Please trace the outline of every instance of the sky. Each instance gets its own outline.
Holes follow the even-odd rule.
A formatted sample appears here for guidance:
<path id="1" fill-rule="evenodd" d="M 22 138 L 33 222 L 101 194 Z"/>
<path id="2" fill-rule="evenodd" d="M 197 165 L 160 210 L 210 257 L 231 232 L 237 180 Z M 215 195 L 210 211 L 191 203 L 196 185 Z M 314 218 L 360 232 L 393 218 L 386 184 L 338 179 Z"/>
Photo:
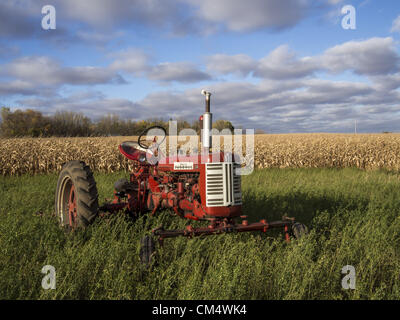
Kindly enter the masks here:
<path id="1" fill-rule="evenodd" d="M 390 0 L 132 0 L 1 0 L 0 5 L 0 105 L 15 109 L 35 109 L 47 115 L 64 110 L 82 112 L 93 120 L 108 114 L 117 114 L 120 118 L 137 120 L 151 118 L 196 120 L 204 111 L 204 98 L 201 94 L 202 88 L 211 91 L 211 109 L 214 119 L 230 120 L 235 126 L 251 129 L 261 129 L 269 133 L 318 132 L 354 132 L 355 121 L 359 132 L 400 131 L 400 71 L 399 67 L 400 1 Z M 48 24 L 48 11 L 42 12 L 42 8 L 49 4 L 55 8 L 55 29 L 42 28 L 42 20 Z M 344 6 L 354 7 L 355 28 L 343 28 L 343 22 L 350 24 L 349 11 L 341 12 Z"/>

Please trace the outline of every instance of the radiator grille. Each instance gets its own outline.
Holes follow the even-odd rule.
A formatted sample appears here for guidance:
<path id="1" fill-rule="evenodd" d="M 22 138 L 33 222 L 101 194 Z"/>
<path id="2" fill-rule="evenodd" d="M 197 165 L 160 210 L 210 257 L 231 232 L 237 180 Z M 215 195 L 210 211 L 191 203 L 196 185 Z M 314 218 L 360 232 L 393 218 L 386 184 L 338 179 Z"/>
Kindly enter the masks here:
<path id="1" fill-rule="evenodd" d="M 206 163 L 206 205 L 210 207 L 221 206 L 238 205 L 242 204 L 241 185 L 241 176 L 236 174 L 235 169 L 241 165 L 230 162 L 223 163 Z"/>

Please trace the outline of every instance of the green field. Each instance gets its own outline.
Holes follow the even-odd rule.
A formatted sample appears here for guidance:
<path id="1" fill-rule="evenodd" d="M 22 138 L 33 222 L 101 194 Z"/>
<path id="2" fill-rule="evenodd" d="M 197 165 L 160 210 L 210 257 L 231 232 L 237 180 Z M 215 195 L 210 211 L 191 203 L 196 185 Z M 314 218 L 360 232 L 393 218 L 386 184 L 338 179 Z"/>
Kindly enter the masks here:
<path id="1" fill-rule="evenodd" d="M 158 256 L 159 264 L 150 271 L 141 269 L 138 256 L 140 237 L 162 223 L 165 227 L 182 228 L 189 222 L 173 216 L 167 211 L 154 218 L 142 217 L 134 223 L 122 214 L 99 219 L 85 231 L 66 234 L 60 229 L 52 212 L 57 175 L 47 175 L 11 177 L 0 176 L 0 299 L 400 299 L 400 174 L 383 171 L 363 171 L 356 169 L 263 169 L 243 178 L 244 210 L 251 222 L 264 218 L 268 220 L 280 219 L 285 213 L 308 225 L 311 230 L 309 235 L 299 241 L 285 242 L 281 233 L 230 234 L 199 239 L 167 239 Z M 111 195 L 114 181 L 126 174 L 95 174 L 101 201 Z M 44 265 L 54 265 L 57 273 L 56 290 L 43 290 L 40 284 L 44 275 L 40 272 Z M 353 265 L 356 271 L 356 290 L 344 290 L 340 284 L 344 275 L 340 271 L 344 265 Z"/>

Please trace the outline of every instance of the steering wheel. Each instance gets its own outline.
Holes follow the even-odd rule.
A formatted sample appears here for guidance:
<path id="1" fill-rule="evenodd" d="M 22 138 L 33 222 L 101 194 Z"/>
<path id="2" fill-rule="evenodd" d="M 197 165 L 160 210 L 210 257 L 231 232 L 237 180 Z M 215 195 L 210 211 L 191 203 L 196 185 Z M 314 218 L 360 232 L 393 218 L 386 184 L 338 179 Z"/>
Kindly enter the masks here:
<path id="1" fill-rule="evenodd" d="M 151 147 L 156 148 L 163 143 L 166 137 L 166 129 L 160 126 L 153 126 L 146 129 L 139 135 L 138 139 L 138 143 L 140 147 L 147 150 Z M 157 129 L 162 132 L 162 138 L 160 142 L 157 141 L 157 134 L 151 142 L 147 140 L 147 133 L 153 129 Z M 146 141 L 150 145 L 145 144 Z"/>

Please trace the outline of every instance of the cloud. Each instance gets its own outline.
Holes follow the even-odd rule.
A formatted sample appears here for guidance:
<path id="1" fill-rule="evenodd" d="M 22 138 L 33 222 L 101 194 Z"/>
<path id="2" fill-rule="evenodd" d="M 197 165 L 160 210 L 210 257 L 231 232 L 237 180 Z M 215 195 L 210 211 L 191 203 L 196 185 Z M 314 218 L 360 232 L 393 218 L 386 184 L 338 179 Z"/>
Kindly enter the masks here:
<path id="1" fill-rule="evenodd" d="M 111 83 L 123 83 L 124 79 L 119 75 L 105 68 L 88 66 L 66 67 L 61 66 L 57 61 L 45 56 L 29 56 L 14 60 L 5 66 L 3 72 L 10 76 L 27 81 L 39 83 L 46 85 L 62 85 L 66 84 L 73 85 L 89 85 Z"/>
<path id="2" fill-rule="evenodd" d="M 78 30 L 75 34 L 76 39 L 80 42 L 82 42 L 86 43 L 93 44 L 96 46 L 103 47 L 112 40 L 117 39 L 125 35 L 125 32 L 121 31 L 111 32 L 106 33 L 104 32 L 88 31 L 82 30 Z"/>
<path id="3" fill-rule="evenodd" d="M 14 95 L 18 94 L 23 95 L 31 95 L 38 94 L 39 92 L 38 88 L 31 82 L 24 81 L 18 80 L 13 80 L 15 81 L 0 82 L 0 94 L 5 96 L 8 95 Z"/>
<path id="4" fill-rule="evenodd" d="M 83 1 L 79 0 L 52 0 L 50 4 L 56 7 L 57 29 L 50 34 L 41 28 L 41 20 L 44 16 L 41 12 L 42 7 L 50 3 L 46 0 L 27 0 L 23 1 L 4 0 L 0 1 L 0 36 L 15 38 L 50 38 L 43 35 L 50 36 L 54 40 L 65 39 L 70 43 L 80 38 L 83 43 L 85 38 L 91 37 L 90 41 L 109 41 L 113 38 L 100 37 L 100 32 L 113 34 L 113 28 L 126 28 L 130 26 L 141 25 L 160 28 L 164 28 L 174 24 L 174 20 L 178 22 L 180 14 L 178 8 L 179 1 L 175 0 L 87 0 Z M 75 35 L 75 29 L 71 29 L 71 25 L 80 27 L 86 31 L 78 31 L 81 35 Z"/>
<path id="5" fill-rule="evenodd" d="M 241 54 L 233 55 L 217 54 L 207 58 L 207 69 L 211 72 L 223 74 L 235 74 L 243 76 L 250 74 L 257 78 L 281 80 L 298 79 L 312 76 L 315 72 L 320 71 L 336 74 L 346 71 L 351 71 L 359 75 L 363 75 L 371 77 L 394 74 L 399 71 L 399 56 L 396 50 L 393 38 L 389 37 L 385 38 L 373 38 L 362 41 L 350 41 L 333 47 L 328 49 L 321 55 L 309 57 L 297 57 L 296 53 L 290 49 L 288 45 L 282 45 L 276 48 L 263 58 L 256 60 L 247 55 Z"/>
<path id="6" fill-rule="evenodd" d="M 115 53 L 110 54 L 109 56 L 115 59 L 110 65 L 110 69 L 120 71 L 122 71 L 136 75 L 139 75 L 146 71 L 150 69 L 150 56 L 141 50 L 134 48 L 129 48 Z"/>
<path id="7" fill-rule="evenodd" d="M 389 94 L 384 106 L 377 105 L 376 101 L 380 101 L 382 93 L 372 85 L 359 82 L 333 81 L 314 79 L 307 80 L 295 80 L 285 87 L 279 86 L 283 82 L 271 81 L 263 81 L 258 84 L 251 84 L 247 82 L 226 82 L 207 87 L 213 93 L 211 102 L 214 119 L 230 119 L 236 126 L 242 125 L 246 128 L 263 128 L 270 132 L 286 132 L 351 131 L 355 116 L 361 123 L 368 120 L 380 111 L 381 120 L 386 117 L 400 119 L 398 102 L 399 97 L 398 93 Z M 201 87 L 180 92 L 173 92 L 165 91 L 151 94 L 136 103 L 144 110 L 156 110 L 163 111 L 172 117 L 185 117 L 189 119 L 203 112 L 203 99 L 199 92 Z M 390 130 L 396 130 L 391 121 L 386 128 Z M 385 121 L 381 121 L 376 128 L 381 128 Z M 373 129 L 373 125 L 369 125 L 369 129 Z"/>
<path id="8" fill-rule="evenodd" d="M 254 70 L 257 62 L 252 58 L 247 55 L 243 54 L 232 55 L 220 54 L 216 54 L 207 58 L 207 71 L 214 72 L 222 74 L 237 74 L 242 76 L 246 76 Z"/>
<path id="9" fill-rule="evenodd" d="M 198 69 L 194 63 L 186 62 L 166 62 L 153 65 L 151 62 L 151 57 L 141 50 L 135 49 L 134 47 L 108 55 L 115 59 L 108 67 L 112 70 L 125 72 L 138 77 L 145 77 L 151 80 L 163 82 L 169 82 L 192 83 L 211 79 L 210 75 Z"/>
<path id="10" fill-rule="evenodd" d="M 209 0 L 200 1 L 191 0 L 186 1 L 194 6 L 197 16 L 208 22 L 223 24 L 228 29 L 234 31 L 249 31 L 259 29 L 269 28 L 277 30 L 291 27 L 298 23 L 301 19 L 305 17 L 307 9 L 309 8 L 309 1 L 299 0 L 250 0 L 246 1 L 238 0 L 218 0 L 220 1 Z"/>
<path id="11" fill-rule="evenodd" d="M 281 45 L 275 49 L 265 57 L 259 60 L 256 60 L 245 54 L 230 55 L 222 54 L 217 54 L 207 58 L 207 69 L 211 72 L 222 74 L 234 74 L 242 76 L 246 76 L 250 74 L 258 78 L 282 80 L 294 79 L 306 77 L 311 75 L 316 71 L 322 68 L 319 64 L 318 59 L 311 57 L 307 57 L 297 58 L 295 52 L 291 51 L 288 45 Z"/>
<path id="12" fill-rule="evenodd" d="M 392 25 L 391 30 L 392 33 L 396 32 L 400 32 L 400 15 L 393 21 Z"/>
<path id="13" fill-rule="evenodd" d="M 370 131 L 396 131 L 400 120 L 400 71 L 398 67 L 398 55 L 392 38 L 372 38 L 361 41 L 349 41 L 327 49 L 319 55 L 308 57 L 300 57 L 286 45 L 279 46 L 258 60 L 244 54 L 229 55 L 218 54 L 205 58 L 207 69 L 189 61 L 157 63 L 146 53 L 136 48 L 131 48 L 110 54 L 111 62 L 107 67 L 79 66 L 65 66 L 51 57 L 31 56 L 16 59 L 1 66 L 0 95 L 20 94 L 27 98 L 18 100 L 21 105 L 51 113 L 58 109 L 81 111 L 92 117 L 96 117 L 106 113 L 114 113 L 137 120 L 162 115 L 165 119 L 182 117 L 192 121 L 204 112 L 204 97 L 200 94 L 201 88 L 212 91 L 212 110 L 215 119 L 230 119 L 234 125 L 249 128 L 262 128 L 269 132 L 287 132 L 352 131 L 354 119 Z M 80 85 L 92 88 L 98 84 L 123 83 L 124 79 L 119 73 L 146 78 L 160 83 L 169 82 L 192 83 L 215 79 L 213 73 L 225 75 L 235 74 L 241 77 L 253 76 L 252 81 L 238 80 L 210 81 L 180 92 L 173 87 L 166 90 L 156 89 L 139 101 L 97 94 L 78 93 L 66 96 L 71 91 L 59 90 L 64 85 L 74 85 L 73 91 L 80 90 Z M 317 78 L 322 72 L 337 74 L 349 71 L 361 76 L 359 81 L 334 81 Z"/>
<path id="14" fill-rule="evenodd" d="M 210 75 L 202 71 L 197 69 L 195 65 L 189 62 L 164 62 L 166 63 L 161 63 L 151 68 L 151 69 L 146 76 L 151 80 L 164 81 L 166 82 L 175 81 L 183 83 L 190 83 L 202 81 L 211 79 Z"/>
<path id="15" fill-rule="evenodd" d="M 107 84 L 114 83 L 119 84 L 126 83 L 125 79 L 120 75 L 114 71 L 107 68 L 88 66 L 67 67 L 60 65 L 60 63 L 46 56 L 28 56 L 13 60 L 9 63 L 2 66 L 0 74 L 7 79 L 14 78 L 9 84 L 2 82 L 3 93 L 11 95 L 16 94 L 40 94 L 38 88 L 44 89 L 48 88 L 56 89 L 61 86 L 66 85 L 88 85 Z M 10 89 L 7 92 L 6 88 Z"/>
<path id="16" fill-rule="evenodd" d="M 179 11 L 177 8 L 178 2 L 173 0 L 118 0 L 114 1 L 104 0 L 68 0 L 70 1 L 56 0 L 56 5 L 62 8 L 62 12 L 68 18 L 86 23 L 97 28 L 111 27 L 128 23 L 134 24 L 135 23 L 148 24 L 162 26 L 172 21 L 177 15 Z"/>
<path id="17" fill-rule="evenodd" d="M 345 0 L 327 0 L 327 3 L 332 5 L 336 5 L 344 1 Z"/>
<path id="18" fill-rule="evenodd" d="M 295 53 L 291 51 L 287 45 L 282 45 L 275 49 L 267 56 L 260 60 L 254 75 L 261 77 L 276 79 L 286 79 L 301 78 L 313 74 L 319 67 L 314 59 L 310 57 L 304 57 L 297 60 Z"/>
<path id="19" fill-rule="evenodd" d="M 171 30 L 177 34 L 196 33 L 209 34 L 218 30 L 217 25 L 221 25 L 226 29 L 240 32 L 261 29 L 267 29 L 280 30 L 294 26 L 307 16 L 308 10 L 313 7 L 313 2 L 308 0 L 250 0 L 246 1 L 238 0 L 221 0 L 217 1 L 211 0 L 198 1 L 194 0 L 117 0 L 113 1 L 105 0 L 72 0 L 66 1 L 56 0 L 55 4 L 62 9 L 62 13 L 67 18 L 83 22 L 97 28 L 105 28 L 113 26 L 132 25 L 138 24 Z M 330 6 L 334 4 L 331 0 L 326 3 Z"/>
<path id="20" fill-rule="evenodd" d="M 13 58 L 20 54 L 20 49 L 16 46 L 7 46 L 3 44 L 0 43 L 0 58 L 6 59 L 11 57 Z"/>
<path id="21" fill-rule="evenodd" d="M 354 127 L 354 119 L 357 119 L 360 129 L 366 131 L 397 131 L 400 118 L 400 93 L 396 90 L 390 90 L 377 82 L 368 83 L 344 81 L 334 81 L 309 78 L 284 81 L 272 80 L 263 80 L 256 84 L 245 82 L 223 82 L 210 84 L 205 88 L 212 92 L 211 107 L 214 119 L 228 119 L 236 126 L 247 128 L 261 128 L 269 132 L 279 133 L 286 132 L 350 132 Z M 110 97 L 97 93 L 80 93 L 65 97 L 31 98 L 18 101 L 25 107 L 37 108 L 46 113 L 53 113 L 58 109 L 83 112 L 93 118 L 109 113 L 115 113 L 125 118 L 132 118 L 136 120 L 154 117 L 154 113 L 160 115 L 166 120 L 181 118 L 193 120 L 204 112 L 204 98 L 200 93 L 202 86 L 181 91 L 167 90 L 153 92 L 139 101 Z"/>
<path id="22" fill-rule="evenodd" d="M 23 1 L 3 0 L 0 4 L 0 36 L 12 38 L 47 38 L 43 35 L 49 36 L 59 44 L 61 38 L 66 40 L 63 44 L 72 43 L 77 40 L 86 43 L 84 38 L 90 38 L 90 42 L 95 41 L 100 42 L 113 40 L 111 36 L 115 30 L 126 30 L 133 27 L 141 27 L 152 28 L 176 35 L 197 34 L 208 35 L 219 31 L 250 32 L 254 30 L 268 30 L 277 31 L 286 29 L 294 26 L 307 17 L 310 10 L 317 14 L 322 13 L 327 8 L 335 4 L 330 0 L 326 0 L 323 6 L 316 6 L 314 1 L 308 0 L 221 0 L 217 1 L 211 0 L 198 1 L 194 0 L 78 0 L 52 0 L 51 4 L 56 8 L 57 28 L 65 31 L 61 32 L 46 33 L 41 29 L 42 7 L 50 2 L 46 0 L 27 0 Z M 78 36 L 76 27 L 81 30 Z"/>
<path id="23" fill-rule="evenodd" d="M 124 72 L 137 77 L 145 77 L 151 80 L 167 83 L 169 82 L 192 83 L 211 79 L 211 76 L 197 68 L 195 64 L 188 62 L 170 62 L 153 65 L 149 64 L 149 56 L 140 50 L 132 49 L 128 49 L 109 55 L 115 58 L 110 65 L 106 67 L 90 66 L 79 66 L 67 67 L 60 64 L 57 60 L 44 56 L 28 56 L 15 59 L 8 63 L 1 66 L 0 72 L 0 76 L 7 81 L 0 82 L 0 92 L 5 95 L 41 95 L 41 91 L 47 94 L 51 88 L 55 93 L 57 89 L 65 85 L 82 86 L 92 86 L 102 84 L 126 84 L 127 82 L 120 72 Z"/>
<path id="24" fill-rule="evenodd" d="M 315 79 L 297 80 L 283 82 L 274 80 L 263 81 L 258 84 L 253 84 L 246 82 L 224 82 L 207 87 L 212 93 L 212 110 L 215 119 L 230 119 L 236 126 L 241 125 L 247 128 L 262 128 L 270 132 L 350 132 L 353 128 L 354 119 L 365 125 L 364 130 L 377 131 L 396 131 L 398 127 L 392 119 L 400 120 L 400 107 L 398 103 L 400 95 L 397 91 L 383 91 L 378 88 L 375 83 L 369 84 L 361 82 L 334 81 Z M 194 114 L 201 114 L 203 110 L 203 101 L 199 93 L 200 87 L 179 93 L 175 92 L 164 92 L 150 95 L 137 103 L 147 109 L 151 109 L 160 106 L 169 114 L 189 117 Z M 379 119 L 374 126 L 370 118 L 374 118 L 379 112 Z"/>
<path id="25" fill-rule="evenodd" d="M 370 76 L 394 73 L 399 70 L 398 61 L 399 63 L 399 58 L 395 48 L 393 38 L 389 37 L 385 38 L 373 38 L 363 41 L 350 41 L 326 50 L 322 57 L 322 63 L 325 68 L 332 72 L 337 73 L 347 70 L 351 70 L 360 75 L 372 75 Z"/>
<path id="26" fill-rule="evenodd" d="M 35 20 L 31 14 L 30 9 L 31 5 L 29 1 L 25 3 L 26 7 L 20 3 L 16 1 L 6 0 L 0 1 L 0 36 L 4 37 L 17 38 L 23 38 L 28 37 L 33 35 L 35 31 Z M 38 15 L 40 18 L 40 11 L 38 11 Z M 40 20 L 38 25 L 40 28 Z"/>

